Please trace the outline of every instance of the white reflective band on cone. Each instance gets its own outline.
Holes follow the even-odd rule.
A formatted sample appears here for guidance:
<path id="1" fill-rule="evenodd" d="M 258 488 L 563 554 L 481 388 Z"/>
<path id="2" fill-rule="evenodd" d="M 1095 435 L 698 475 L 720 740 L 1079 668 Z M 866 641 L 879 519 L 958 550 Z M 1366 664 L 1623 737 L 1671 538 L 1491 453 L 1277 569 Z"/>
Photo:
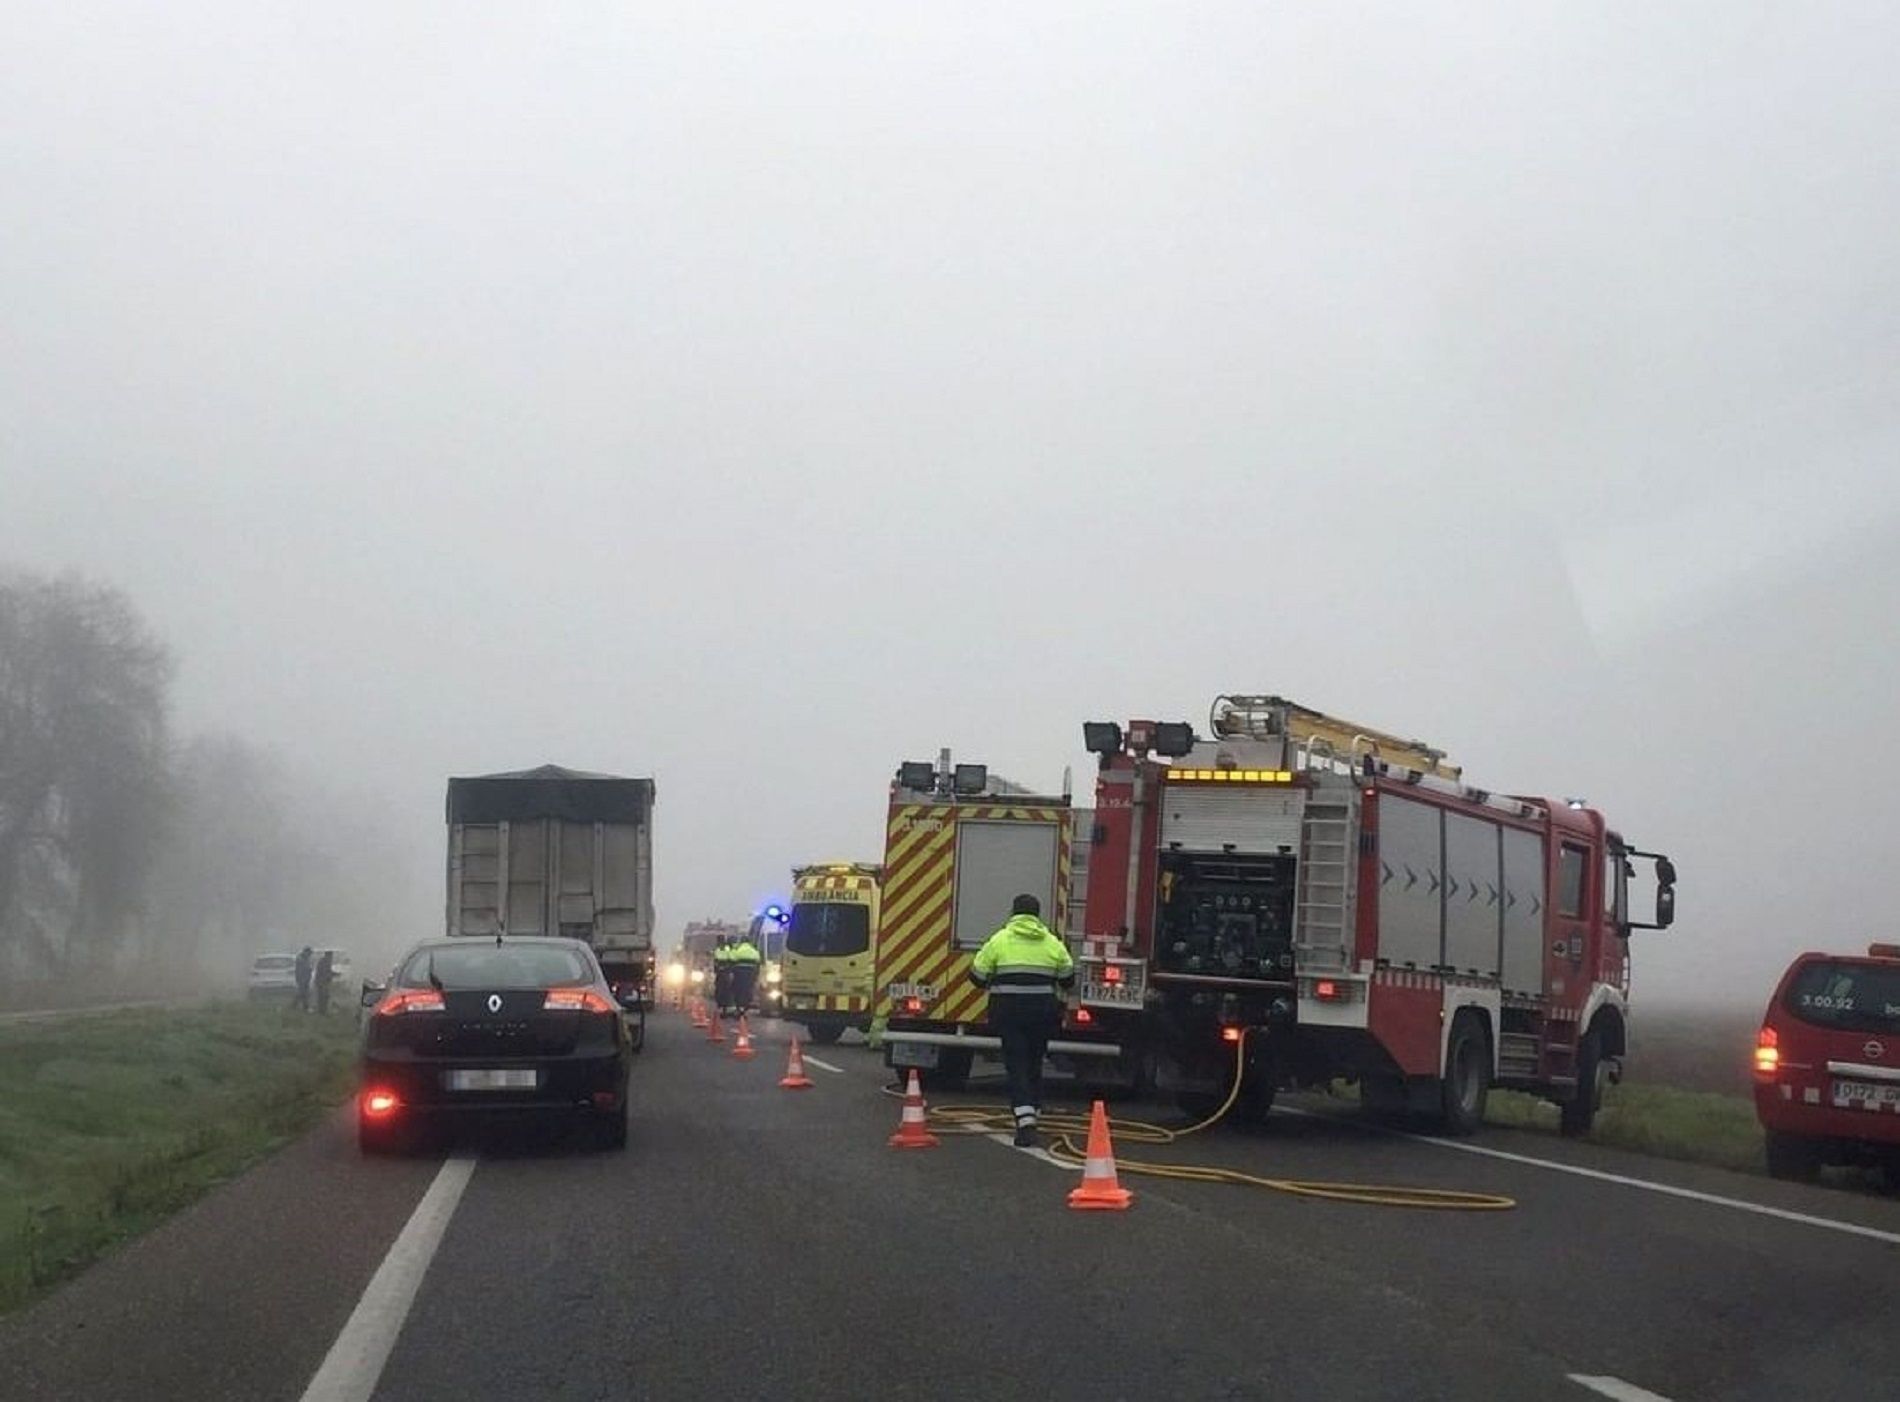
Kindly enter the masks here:
<path id="1" fill-rule="evenodd" d="M 1114 1176 L 1114 1166 L 1112 1158 L 1103 1158 L 1091 1157 L 1086 1159 L 1084 1177 L 1099 1178 Z"/>

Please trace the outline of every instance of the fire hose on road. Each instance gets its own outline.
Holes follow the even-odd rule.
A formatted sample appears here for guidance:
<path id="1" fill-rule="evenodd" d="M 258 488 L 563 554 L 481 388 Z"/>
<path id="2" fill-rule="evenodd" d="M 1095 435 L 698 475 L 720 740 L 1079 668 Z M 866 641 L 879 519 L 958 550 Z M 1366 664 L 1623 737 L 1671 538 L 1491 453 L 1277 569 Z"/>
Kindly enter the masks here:
<path id="1" fill-rule="evenodd" d="M 1225 1184 L 1265 1189 L 1297 1196 L 1364 1205 L 1455 1211 L 1501 1211 L 1516 1208 L 1516 1199 L 1503 1195 L 1437 1188 L 1280 1178 L 1216 1166 L 1129 1160 L 1117 1152 L 1114 1163 L 1120 1172 L 1178 1181 Z M 1141 1120 L 1110 1117 L 1109 1127 L 1116 1145 L 1167 1146 L 1214 1127 L 1230 1112 L 1241 1091 L 1245 1062 L 1245 1038 L 1236 1044 L 1236 1071 L 1225 1101 L 1207 1118 L 1181 1128 Z M 992 1106 L 949 1105 L 926 1109 L 930 1128 L 947 1133 L 1008 1136 L 1015 1128 L 1011 1112 Z M 1082 1168 L 1087 1158 L 1082 1142 L 1089 1131 L 1089 1116 L 1080 1114 L 1050 1114 L 1041 1116 L 1038 1126 L 1048 1134 L 1048 1154 L 1064 1164 Z"/>

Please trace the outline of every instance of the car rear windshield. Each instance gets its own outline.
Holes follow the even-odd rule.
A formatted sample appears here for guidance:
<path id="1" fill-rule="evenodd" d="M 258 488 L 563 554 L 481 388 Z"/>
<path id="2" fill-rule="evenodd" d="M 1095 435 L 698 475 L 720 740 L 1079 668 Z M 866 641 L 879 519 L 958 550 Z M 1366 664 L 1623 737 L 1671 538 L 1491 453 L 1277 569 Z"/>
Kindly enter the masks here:
<path id="1" fill-rule="evenodd" d="M 1785 997 L 1788 1010 L 1803 1021 L 1821 1026 L 1856 1032 L 1900 1033 L 1900 965 L 1842 961 L 1816 961 L 1802 968 Z"/>
<path id="2" fill-rule="evenodd" d="M 819 904 L 794 905 L 785 947 L 791 953 L 808 957 L 834 957 L 861 954 L 870 947 L 869 906 L 862 904 Z"/>
<path id="3" fill-rule="evenodd" d="M 438 986 L 448 991 L 537 988 L 591 982 L 594 974 L 588 960 L 576 950 L 549 945 L 501 944 L 483 941 L 463 946 L 432 946 L 415 952 L 405 964 L 400 981 L 406 987 Z"/>

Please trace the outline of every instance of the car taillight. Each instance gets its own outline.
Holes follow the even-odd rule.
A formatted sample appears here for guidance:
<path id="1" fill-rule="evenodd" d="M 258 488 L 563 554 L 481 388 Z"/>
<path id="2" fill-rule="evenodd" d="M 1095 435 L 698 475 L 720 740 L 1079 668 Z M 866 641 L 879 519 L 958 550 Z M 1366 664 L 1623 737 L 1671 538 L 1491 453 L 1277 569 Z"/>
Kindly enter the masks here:
<path id="1" fill-rule="evenodd" d="M 432 989 L 407 989 L 391 991 L 374 1009 L 376 1016 L 385 1016 L 418 1012 L 442 1012 L 446 1008 L 442 992 Z"/>
<path id="2" fill-rule="evenodd" d="M 1105 966 L 1103 972 L 1103 983 L 1108 984 L 1117 984 L 1123 982 L 1124 972 L 1120 966 L 1111 964 Z"/>
<path id="3" fill-rule="evenodd" d="M 543 1011 L 579 1011 L 605 1013 L 617 1011 L 615 1005 L 592 988 L 556 988 L 548 991 L 543 1006 Z"/>
<path id="4" fill-rule="evenodd" d="M 1224 1042 L 1231 1043 L 1238 1043 L 1241 1039 L 1242 1031 L 1241 1027 L 1229 1025 L 1221 1027 L 1221 1037 Z"/>
<path id="5" fill-rule="evenodd" d="M 1318 1001 L 1344 1001 L 1350 996 L 1347 988 L 1337 981 L 1329 979 L 1316 980 L 1313 986 L 1314 996 Z"/>
<path id="6" fill-rule="evenodd" d="M 394 1092 L 382 1089 L 373 1089 L 365 1092 L 362 1097 L 362 1110 L 369 1117 L 384 1117 L 394 1112 L 400 1106 L 400 1100 Z"/>
<path id="7" fill-rule="evenodd" d="M 1778 1044 L 1778 1033 L 1774 1027 L 1764 1026 L 1760 1030 L 1754 1055 L 1754 1072 L 1759 1077 L 1772 1080 L 1778 1072 L 1780 1055 Z"/>
<path id="8" fill-rule="evenodd" d="M 1077 1008 L 1074 1013 L 1073 1020 L 1077 1026 L 1086 1026 L 1093 1023 L 1093 1015 L 1088 1008 Z"/>
<path id="9" fill-rule="evenodd" d="M 904 1012 L 911 1014 L 922 1013 L 924 1006 L 923 999 L 916 997 L 909 997 L 904 1000 Z"/>

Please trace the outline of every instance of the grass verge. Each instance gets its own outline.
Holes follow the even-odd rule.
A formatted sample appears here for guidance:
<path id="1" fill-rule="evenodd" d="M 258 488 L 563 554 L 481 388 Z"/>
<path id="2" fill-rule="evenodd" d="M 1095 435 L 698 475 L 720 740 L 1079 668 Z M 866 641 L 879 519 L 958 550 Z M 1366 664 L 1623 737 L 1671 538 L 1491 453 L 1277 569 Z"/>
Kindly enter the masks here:
<path id="1" fill-rule="evenodd" d="M 1588 1141 L 1659 1157 L 1757 1173 L 1764 1171 L 1761 1132 L 1752 1101 L 1740 1096 L 1647 1084 L 1626 1084 L 1609 1087 Z M 1495 1090 L 1489 1098 L 1486 1121 L 1500 1126 L 1558 1131 L 1558 1107 L 1528 1094 Z"/>
<path id="2" fill-rule="evenodd" d="M 355 1031 L 347 1015 L 320 1019 L 275 1008 L 222 1005 L 192 1010 L 134 1010 L 59 1021 L 0 1027 L 0 1314 L 12 1309 L 188 1203 L 306 1129 L 350 1092 Z"/>

